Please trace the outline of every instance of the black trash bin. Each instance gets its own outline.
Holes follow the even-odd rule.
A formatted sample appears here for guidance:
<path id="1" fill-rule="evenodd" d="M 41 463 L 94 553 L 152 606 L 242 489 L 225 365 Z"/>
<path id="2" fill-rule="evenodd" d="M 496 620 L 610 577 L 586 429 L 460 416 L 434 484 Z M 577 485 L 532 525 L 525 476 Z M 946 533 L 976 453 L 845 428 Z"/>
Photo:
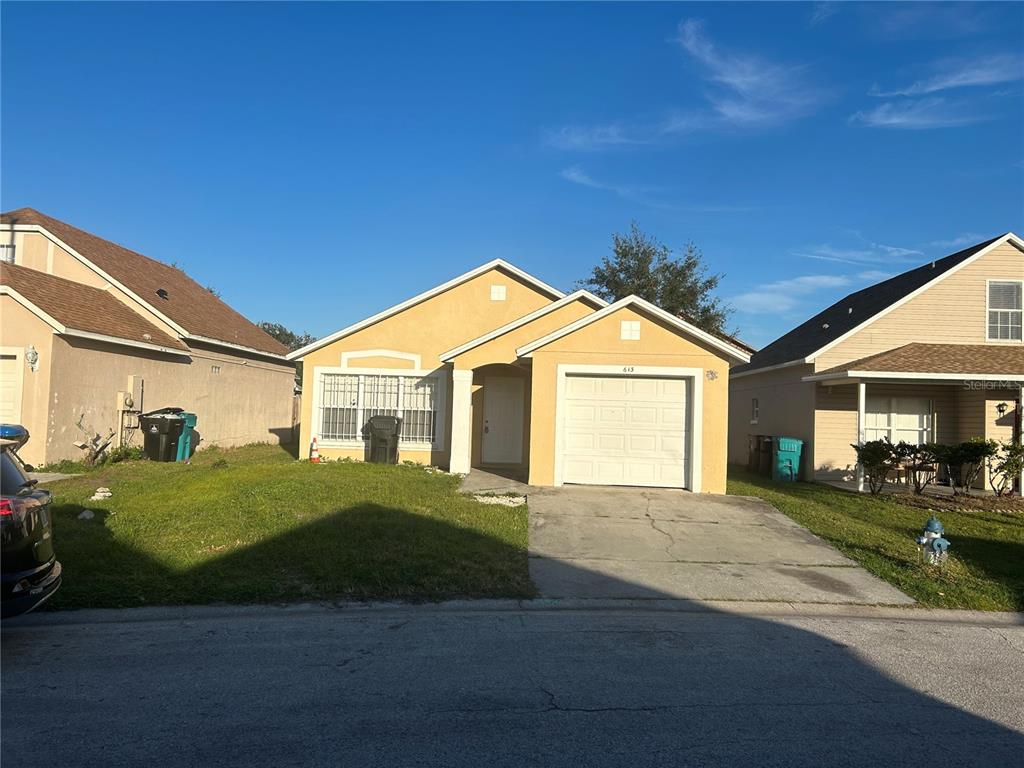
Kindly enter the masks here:
<path id="1" fill-rule="evenodd" d="M 368 461 L 373 463 L 398 464 L 398 444 L 401 426 L 401 419 L 383 414 L 370 417 L 366 428 L 369 440 L 368 453 Z"/>
<path id="2" fill-rule="evenodd" d="M 152 461 L 172 462 L 177 460 L 178 445 L 185 423 L 181 415 L 183 408 L 164 408 L 140 415 L 139 419 L 144 438 L 144 454 Z"/>

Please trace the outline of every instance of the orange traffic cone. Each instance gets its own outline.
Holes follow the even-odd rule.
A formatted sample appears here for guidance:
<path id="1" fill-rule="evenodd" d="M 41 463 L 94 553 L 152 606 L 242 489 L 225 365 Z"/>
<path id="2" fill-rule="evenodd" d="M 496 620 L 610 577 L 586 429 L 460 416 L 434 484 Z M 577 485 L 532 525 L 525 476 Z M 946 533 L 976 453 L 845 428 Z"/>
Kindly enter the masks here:
<path id="1" fill-rule="evenodd" d="M 319 463 L 321 461 L 318 448 L 317 439 L 314 437 L 312 440 L 309 461 L 312 463 Z"/>

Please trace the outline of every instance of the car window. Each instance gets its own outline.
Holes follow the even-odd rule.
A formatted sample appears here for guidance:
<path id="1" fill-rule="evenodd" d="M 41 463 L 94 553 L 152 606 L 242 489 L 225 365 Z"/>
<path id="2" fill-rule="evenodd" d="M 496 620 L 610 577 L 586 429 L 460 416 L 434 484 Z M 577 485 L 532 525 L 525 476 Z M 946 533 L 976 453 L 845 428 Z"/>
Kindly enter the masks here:
<path id="1" fill-rule="evenodd" d="M 15 494 L 28 479 L 19 465 L 16 459 L 11 456 L 8 450 L 0 450 L 0 491 L 4 494 Z"/>

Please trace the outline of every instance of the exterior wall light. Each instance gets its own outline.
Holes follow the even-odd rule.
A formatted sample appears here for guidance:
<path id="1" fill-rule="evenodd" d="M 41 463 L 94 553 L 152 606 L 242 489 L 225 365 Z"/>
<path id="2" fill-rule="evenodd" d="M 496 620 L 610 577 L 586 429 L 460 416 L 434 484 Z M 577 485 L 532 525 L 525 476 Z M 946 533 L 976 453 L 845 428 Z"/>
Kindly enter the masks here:
<path id="1" fill-rule="evenodd" d="M 37 371 L 39 366 L 39 354 L 33 345 L 27 347 L 25 355 L 25 360 L 33 372 Z"/>

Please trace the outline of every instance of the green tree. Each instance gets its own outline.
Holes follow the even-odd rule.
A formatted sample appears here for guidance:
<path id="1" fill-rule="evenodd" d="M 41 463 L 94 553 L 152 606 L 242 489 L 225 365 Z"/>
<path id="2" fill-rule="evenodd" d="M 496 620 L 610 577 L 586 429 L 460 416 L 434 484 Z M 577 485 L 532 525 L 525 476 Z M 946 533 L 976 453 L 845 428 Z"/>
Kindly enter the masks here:
<path id="1" fill-rule="evenodd" d="M 266 321 L 256 323 L 261 329 L 287 347 L 291 351 L 299 349 L 313 342 L 317 338 L 308 333 L 297 334 L 278 323 L 273 323 Z"/>
<path id="2" fill-rule="evenodd" d="M 708 331 L 722 333 L 732 310 L 713 295 L 721 280 L 721 275 L 708 273 L 702 252 L 691 242 L 687 244 L 679 256 L 675 256 L 668 247 L 641 231 L 634 220 L 627 234 L 613 233 L 612 256 L 604 257 L 585 280 L 578 281 L 577 287 L 588 289 L 609 302 L 634 294 Z"/>

